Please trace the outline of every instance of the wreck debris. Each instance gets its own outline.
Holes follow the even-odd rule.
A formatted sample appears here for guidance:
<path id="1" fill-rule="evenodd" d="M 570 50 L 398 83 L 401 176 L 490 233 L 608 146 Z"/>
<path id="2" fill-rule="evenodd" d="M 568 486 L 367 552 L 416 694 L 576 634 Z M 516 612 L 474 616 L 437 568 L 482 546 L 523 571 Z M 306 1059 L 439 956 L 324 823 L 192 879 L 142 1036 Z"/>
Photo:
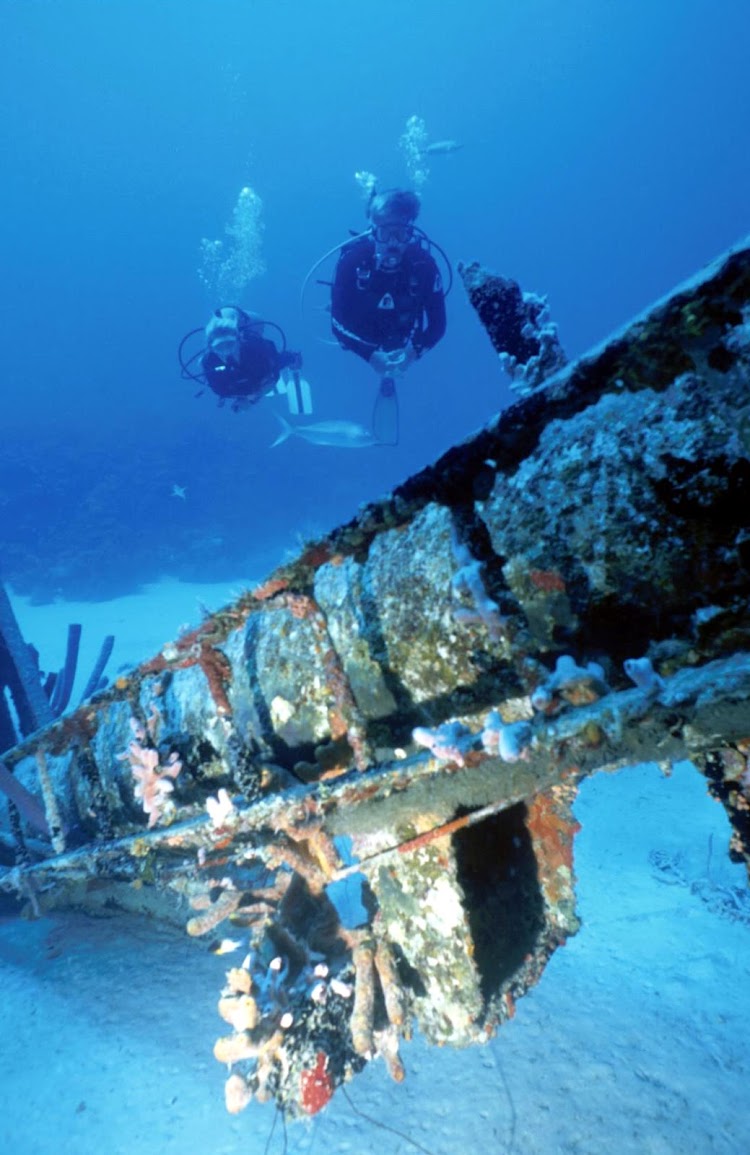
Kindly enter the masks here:
<path id="1" fill-rule="evenodd" d="M 219 934 L 220 947 L 246 952 L 245 962 L 227 971 L 218 1014 L 231 1030 L 216 1042 L 216 1058 L 227 1065 L 227 1109 L 273 1098 L 292 1116 L 313 1114 L 370 1059 L 382 1058 L 394 1078 L 404 1077 L 398 1043 L 415 1025 L 433 1042 L 463 1045 L 487 1039 L 541 974 L 553 951 L 576 929 L 572 803 L 583 776 L 641 761 L 692 758 L 726 809 L 733 827 L 731 853 L 750 862 L 750 433 L 750 247 L 746 242 L 639 318 L 599 350 L 558 372 L 478 433 L 208 620 L 75 712 L 27 738 L 5 756 L 9 778 L 33 800 L 39 795 L 42 763 L 58 810 L 48 808 L 42 850 L 0 875 L 0 885 L 21 891 L 33 884 L 39 906 L 102 900 L 154 910 L 187 924 L 190 934 Z M 169 777 L 171 812 L 143 812 L 133 794 L 132 759 L 116 757 L 134 738 L 131 719 L 159 719 L 159 733 L 135 739 L 157 779 L 160 753 L 181 763 L 183 773 Z M 13 845 L 24 832 L 10 813 L 5 838 Z M 50 843 L 48 821 L 65 837 L 64 853 Z M 355 890 L 347 906 L 336 889 L 345 883 Z"/>
<path id="2" fill-rule="evenodd" d="M 458 270 L 470 300 L 498 355 L 502 367 L 510 376 L 515 390 L 522 395 L 527 395 L 543 384 L 546 379 L 566 364 L 567 359 L 560 343 L 556 326 L 550 319 L 546 298 L 531 292 L 524 292 L 516 282 L 509 278 L 496 275 L 482 268 L 477 261 L 470 264 L 459 264 Z"/>
<path id="3" fill-rule="evenodd" d="M 49 774 L 45 752 L 43 748 L 39 748 L 35 754 L 40 789 L 43 801 L 46 823 L 53 850 L 57 854 L 63 853 L 66 848 L 63 826 L 55 793 Z"/>

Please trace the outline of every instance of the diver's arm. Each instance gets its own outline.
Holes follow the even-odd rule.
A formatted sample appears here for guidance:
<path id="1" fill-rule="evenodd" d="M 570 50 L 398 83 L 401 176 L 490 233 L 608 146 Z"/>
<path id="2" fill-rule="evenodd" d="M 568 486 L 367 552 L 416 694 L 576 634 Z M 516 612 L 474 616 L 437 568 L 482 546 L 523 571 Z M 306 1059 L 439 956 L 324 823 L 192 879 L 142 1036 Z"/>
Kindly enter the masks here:
<path id="1" fill-rule="evenodd" d="M 441 291 L 431 293 L 423 308 L 426 318 L 426 324 L 421 333 L 415 334 L 412 342 L 419 357 L 426 351 L 434 347 L 444 335 L 446 330 L 446 320 L 445 299 L 443 293 Z"/>
<path id="2" fill-rule="evenodd" d="M 376 346 L 356 336 L 361 322 L 360 309 L 366 304 L 365 295 L 356 287 L 357 267 L 361 262 L 361 254 L 354 250 L 343 252 L 336 266 L 331 293 L 331 325 L 333 334 L 341 346 L 368 361 Z"/>
<path id="3" fill-rule="evenodd" d="M 422 288 L 423 310 L 423 323 L 420 330 L 411 339 L 418 357 L 436 345 L 444 335 L 446 330 L 446 316 L 445 301 L 439 269 L 435 261 L 429 257 L 420 270 L 420 279 Z"/>
<path id="4" fill-rule="evenodd" d="M 241 364 L 245 381 L 245 392 L 256 399 L 263 395 L 268 389 L 274 386 L 282 370 L 287 367 L 297 367 L 301 365 L 300 354 L 279 350 L 274 342 L 268 338 L 260 336 L 256 333 L 248 334 L 243 340 Z"/>
<path id="5" fill-rule="evenodd" d="M 303 363 L 302 353 L 290 350 L 286 350 L 279 353 L 279 372 L 287 368 L 295 371 L 301 371 Z"/>

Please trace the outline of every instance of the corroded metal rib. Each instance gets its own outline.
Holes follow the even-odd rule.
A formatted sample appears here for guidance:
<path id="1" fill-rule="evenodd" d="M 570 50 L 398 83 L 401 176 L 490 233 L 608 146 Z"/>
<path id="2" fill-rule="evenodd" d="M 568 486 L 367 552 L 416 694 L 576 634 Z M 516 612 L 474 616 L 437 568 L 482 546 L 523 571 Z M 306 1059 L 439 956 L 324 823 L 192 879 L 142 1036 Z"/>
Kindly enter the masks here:
<path id="1" fill-rule="evenodd" d="M 431 1040 L 464 1043 L 485 1037 L 538 977 L 554 948 L 575 930 L 572 802 L 583 775 L 639 761 L 693 758 L 733 823 L 732 853 L 750 859 L 750 266 L 746 242 L 417 475 L 170 646 L 79 710 L 44 729 L 4 757 L 19 783 L 42 798 L 58 852 L 4 877 L 5 886 L 33 887 L 38 904 L 106 897 L 152 907 L 166 895 L 174 913 L 192 905 L 191 932 L 238 934 L 250 947 L 246 964 L 231 970 L 220 1010 L 233 1029 L 216 1054 L 231 1065 L 227 1105 L 274 1097 L 292 1112 L 319 1110 L 341 1080 L 377 1053 L 400 1079 L 397 1043 L 413 1017 Z M 334 885 L 348 877 L 361 885 L 362 910 L 351 917 L 336 910 Z M 355 861 L 342 858 L 347 835 Z"/>

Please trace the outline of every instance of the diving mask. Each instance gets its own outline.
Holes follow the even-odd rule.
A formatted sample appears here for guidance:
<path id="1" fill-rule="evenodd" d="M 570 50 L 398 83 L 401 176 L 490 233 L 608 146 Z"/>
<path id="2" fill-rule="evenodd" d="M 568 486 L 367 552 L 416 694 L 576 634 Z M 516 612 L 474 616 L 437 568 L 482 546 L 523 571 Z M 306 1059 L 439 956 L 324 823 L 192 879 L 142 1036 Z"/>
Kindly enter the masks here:
<path id="1" fill-rule="evenodd" d="M 375 240 L 379 244 L 391 244 L 406 245 L 412 240 L 414 230 L 412 225 L 396 223 L 376 225 L 373 231 Z"/>

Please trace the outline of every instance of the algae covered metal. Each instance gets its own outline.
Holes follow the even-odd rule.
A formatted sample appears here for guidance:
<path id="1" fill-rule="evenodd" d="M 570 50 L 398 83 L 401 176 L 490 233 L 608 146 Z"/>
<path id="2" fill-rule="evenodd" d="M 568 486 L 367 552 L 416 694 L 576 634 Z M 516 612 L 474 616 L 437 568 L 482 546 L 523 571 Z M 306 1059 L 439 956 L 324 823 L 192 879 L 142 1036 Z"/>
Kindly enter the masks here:
<path id="1" fill-rule="evenodd" d="M 742 243 L 588 356 L 560 370 L 466 441 L 322 540 L 77 710 L 3 756 L 16 781 L 45 806 L 45 832 L 10 801 L 5 825 L 17 844 L 17 863 L 0 878 L 36 906 L 107 902 L 159 912 L 231 955 L 217 1009 L 224 1025 L 214 1053 L 227 1066 L 226 1107 L 239 1111 L 251 1098 L 276 1100 L 292 1115 L 316 1112 L 369 1059 L 381 1055 L 395 1079 L 404 1077 L 398 1043 L 415 1022 L 430 1041 L 463 1045 L 487 1038 L 539 976 L 554 949 L 576 930 L 572 804 L 582 776 L 646 760 L 692 759 L 726 807 L 733 826 L 732 854 L 750 857 L 750 250 Z M 471 292 L 481 292 L 483 272 L 472 265 Z"/>

